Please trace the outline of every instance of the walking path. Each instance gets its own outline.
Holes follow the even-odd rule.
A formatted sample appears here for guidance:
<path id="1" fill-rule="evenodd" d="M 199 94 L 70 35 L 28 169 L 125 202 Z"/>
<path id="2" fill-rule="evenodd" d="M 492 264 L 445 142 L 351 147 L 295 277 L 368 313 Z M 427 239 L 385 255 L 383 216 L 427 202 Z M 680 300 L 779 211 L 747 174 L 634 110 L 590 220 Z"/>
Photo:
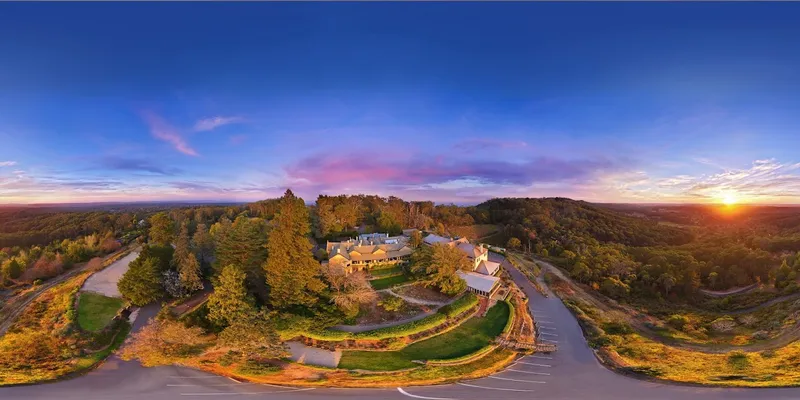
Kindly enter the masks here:
<path id="1" fill-rule="evenodd" d="M 391 294 L 402 299 L 407 302 L 412 304 L 423 305 L 433 305 L 441 307 L 452 303 L 455 299 L 450 300 L 445 302 L 441 302 L 429 300 L 425 300 L 407 296 L 395 292 L 390 289 L 387 289 L 383 292 Z"/>
<path id="2" fill-rule="evenodd" d="M 335 368 L 337 367 L 341 358 L 342 354 L 341 350 L 332 351 L 306 346 L 299 342 L 294 341 L 292 342 L 287 342 L 288 347 L 291 354 L 290 359 L 296 362 L 304 364 Z"/>

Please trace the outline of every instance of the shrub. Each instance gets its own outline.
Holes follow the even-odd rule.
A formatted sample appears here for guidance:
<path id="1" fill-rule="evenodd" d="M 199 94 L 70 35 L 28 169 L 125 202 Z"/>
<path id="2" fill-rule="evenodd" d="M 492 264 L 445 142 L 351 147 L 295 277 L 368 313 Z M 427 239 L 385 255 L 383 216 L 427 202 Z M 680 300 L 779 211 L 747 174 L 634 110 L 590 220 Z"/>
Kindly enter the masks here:
<path id="1" fill-rule="evenodd" d="M 750 365 L 748 355 L 741 351 L 734 351 L 729 354 L 728 358 L 728 362 L 733 368 L 741 370 L 746 368 Z"/>
<path id="2" fill-rule="evenodd" d="M 674 328 L 678 330 L 683 330 L 690 322 L 689 318 L 683 315 L 677 314 L 672 314 L 667 320 L 667 324 Z"/>
<path id="3" fill-rule="evenodd" d="M 254 361 L 250 360 L 241 365 L 237 368 L 237 372 L 247 375 L 264 375 L 276 373 L 282 370 L 279 366 Z"/>
<path id="4" fill-rule="evenodd" d="M 607 333 L 613 335 L 623 335 L 633 333 L 632 328 L 628 324 L 621 322 L 607 322 L 602 325 L 602 329 Z"/>
<path id="5" fill-rule="evenodd" d="M 455 317 L 465 312 L 476 305 L 477 305 L 478 301 L 478 297 L 472 293 L 468 293 L 451 303 L 447 305 L 440 308 L 438 312 L 447 316 L 451 318 Z"/>
<path id="6" fill-rule="evenodd" d="M 402 309 L 405 303 L 400 297 L 390 296 L 378 302 L 378 305 L 382 307 L 385 311 L 391 312 L 398 311 Z"/>
<path id="7" fill-rule="evenodd" d="M 728 316 L 724 316 L 716 319 L 711 323 L 711 327 L 714 331 L 722 333 L 732 331 L 736 327 L 736 323 L 734 319 Z"/>

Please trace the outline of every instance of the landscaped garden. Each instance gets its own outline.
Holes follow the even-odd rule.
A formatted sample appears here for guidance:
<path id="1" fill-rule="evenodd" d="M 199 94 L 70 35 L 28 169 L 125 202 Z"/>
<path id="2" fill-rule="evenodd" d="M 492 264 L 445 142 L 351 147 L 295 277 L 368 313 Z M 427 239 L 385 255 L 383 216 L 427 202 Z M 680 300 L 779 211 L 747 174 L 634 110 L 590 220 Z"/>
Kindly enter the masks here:
<path id="1" fill-rule="evenodd" d="M 502 331 L 505 326 L 509 316 L 509 309 L 506 303 L 501 302 L 490 309 L 484 317 L 475 317 L 450 331 L 410 345 L 400 350 L 394 351 L 344 351 L 339 366 L 344 369 L 358 369 L 380 371 L 389 371 L 419 366 L 412 360 L 445 359 L 461 357 L 481 349 L 493 341 Z"/>
<path id="2" fill-rule="evenodd" d="M 410 278 L 406 275 L 397 275 L 384 278 L 372 280 L 370 281 L 370 285 L 376 290 L 381 290 L 397 286 L 410 281 Z"/>
<path id="3" fill-rule="evenodd" d="M 85 330 L 93 332 L 101 330 L 109 324 L 123 306 L 123 300 L 119 298 L 109 297 L 90 292 L 85 292 L 80 294 L 78 305 L 78 322 L 80 327 Z"/>

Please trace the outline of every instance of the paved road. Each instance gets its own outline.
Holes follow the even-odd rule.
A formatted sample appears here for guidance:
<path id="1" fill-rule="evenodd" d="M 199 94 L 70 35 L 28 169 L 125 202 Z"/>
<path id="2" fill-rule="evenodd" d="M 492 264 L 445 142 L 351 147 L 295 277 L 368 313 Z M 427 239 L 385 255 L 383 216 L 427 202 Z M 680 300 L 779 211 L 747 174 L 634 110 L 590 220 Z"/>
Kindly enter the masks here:
<path id="1" fill-rule="evenodd" d="M 122 297 L 117 286 L 118 282 L 128 269 L 130 263 L 136 259 L 139 255 L 139 251 L 132 251 L 132 252 L 108 266 L 90 276 L 85 282 L 81 290 L 98 293 L 110 297 Z"/>
<path id="2" fill-rule="evenodd" d="M 405 393 L 393 389 L 314 389 L 240 383 L 222 377 L 177 367 L 142 368 L 136 362 L 123 362 L 113 357 L 99 369 L 83 377 L 57 383 L 25 387 L 0 388 L 0 400 L 101 400 L 114 399 L 157 400 L 203 398 L 258 398 L 284 400 L 363 399 L 458 399 L 471 400 L 504 399 L 592 400 L 691 399 L 721 400 L 725 399 L 792 400 L 800 398 L 800 388 L 776 389 L 732 389 L 700 388 L 662 384 L 640 381 L 613 373 L 600 365 L 587 345 L 575 319 L 557 298 L 545 298 L 539 295 L 523 275 L 508 264 L 503 264 L 531 299 L 530 306 L 544 331 L 549 331 L 549 337 L 559 345 L 559 351 L 551 356 L 536 355 L 524 357 L 506 370 L 491 377 L 439 386 L 401 388 Z M 152 307 L 143 309 L 134 327 L 139 328 L 156 309 Z"/>

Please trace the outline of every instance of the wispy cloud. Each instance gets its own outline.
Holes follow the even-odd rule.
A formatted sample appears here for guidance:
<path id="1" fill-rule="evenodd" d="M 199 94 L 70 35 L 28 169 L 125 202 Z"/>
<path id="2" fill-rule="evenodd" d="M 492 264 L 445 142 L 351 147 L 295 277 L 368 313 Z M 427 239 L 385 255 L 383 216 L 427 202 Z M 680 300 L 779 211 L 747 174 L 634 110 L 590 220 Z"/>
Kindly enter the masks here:
<path id="1" fill-rule="evenodd" d="M 150 129 L 152 136 L 158 139 L 169 143 L 178 151 L 184 154 L 192 156 L 197 156 L 199 155 L 188 143 L 179 130 L 170 125 L 163 119 L 154 113 L 150 112 L 144 112 L 143 116 Z"/>
<path id="2" fill-rule="evenodd" d="M 1 161 L 0 163 L 0 167 L 5 167 L 17 165 L 17 162 L 15 161 Z"/>
<path id="3" fill-rule="evenodd" d="M 501 149 L 516 148 L 523 148 L 528 146 L 528 142 L 517 140 L 504 140 L 488 138 L 474 138 L 461 141 L 453 145 L 453 149 L 466 152 L 479 151 L 483 151 L 501 148 Z"/>
<path id="4" fill-rule="evenodd" d="M 213 117 L 202 119 L 196 122 L 194 126 L 194 131 L 198 132 L 209 131 L 213 130 L 219 127 L 226 125 L 243 122 L 244 118 L 235 116 L 229 117 L 217 116 Z"/>
<path id="5" fill-rule="evenodd" d="M 99 164 L 103 168 L 125 171 L 132 171 L 145 172 L 160 175 L 175 175 L 180 173 L 180 169 L 176 168 L 163 167 L 155 164 L 148 160 L 143 159 L 108 156 L 101 159 Z"/>

